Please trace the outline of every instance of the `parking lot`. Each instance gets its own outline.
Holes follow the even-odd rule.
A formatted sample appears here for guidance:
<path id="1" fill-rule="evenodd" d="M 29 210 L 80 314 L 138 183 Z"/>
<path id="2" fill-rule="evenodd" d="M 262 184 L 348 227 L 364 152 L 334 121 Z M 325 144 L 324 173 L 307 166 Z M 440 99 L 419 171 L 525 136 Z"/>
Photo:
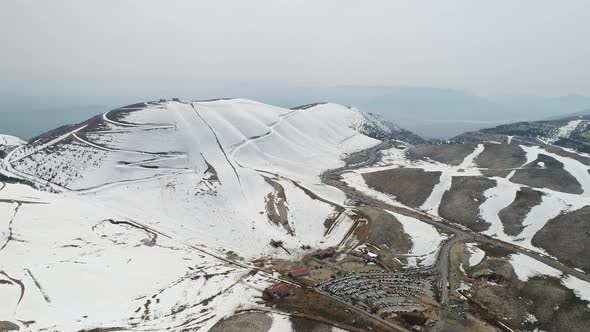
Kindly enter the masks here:
<path id="1" fill-rule="evenodd" d="M 350 273 L 337 275 L 332 278 L 317 285 L 318 288 L 340 299 L 350 303 L 364 310 L 379 314 L 391 312 L 410 311 L 418 311 L 426 309 L 420 300 L 425 297 L 433 297 L 434 289 L 429 275 L 431 271 L 424 269 L 413 269 L 395 273 L 380 271 L 374 271 L 362 273 Z"/>

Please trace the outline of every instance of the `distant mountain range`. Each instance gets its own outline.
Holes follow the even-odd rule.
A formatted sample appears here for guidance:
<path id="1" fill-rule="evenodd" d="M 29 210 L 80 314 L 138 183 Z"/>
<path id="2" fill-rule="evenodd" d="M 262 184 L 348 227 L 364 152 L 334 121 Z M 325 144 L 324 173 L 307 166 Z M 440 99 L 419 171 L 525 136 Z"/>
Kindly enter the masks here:
<path id="1" fill-rule="evenodd" d="M 581 112 L 576 115 L 569 115 L 560 119 L 539 121 L 509 123 L 491 128 L 487 128 L 476 131 L 464 133 L 453 138 L 452 141 L 465 143 L 482 142 L 505 142 L 509 143 L 513 141 L 528 144 L 534 144 L 555 145 L 576 150 L 580 152 L 590 153 L 590 114 Z"/>
<path id="2" fill-rule="evenodd" d="M 164 97 L 188 97 L 205 100 L 213 96 L 234 97 L 238 96 L 288 108 L 314 101 L 321 102 L 336 102 L 340 104 L 357 107 L 367 112 L 378 114 L 425 138 L 449 138 L 466 132 L 517 121 L 531 121 L 562 117 L 566 115 L 590 109 L 590 97 L 581 95 L 570 95 L 554 97 L 545 97 L 527 94 L 485 97 L 467 91 L 422 87 L 353 86 L 340 86 L 328 87 L 242 82 L 138 82 L 121 80 L 114 82 L 0 82 L 0 98 L 3 102 L 0 108 L 0 132 L 26 138 L 31 138 L 61 124 L 81 121 L 105 109 L 110 109 L 122 104 L 130 104 L 139 100 L 157 100 Z"/>

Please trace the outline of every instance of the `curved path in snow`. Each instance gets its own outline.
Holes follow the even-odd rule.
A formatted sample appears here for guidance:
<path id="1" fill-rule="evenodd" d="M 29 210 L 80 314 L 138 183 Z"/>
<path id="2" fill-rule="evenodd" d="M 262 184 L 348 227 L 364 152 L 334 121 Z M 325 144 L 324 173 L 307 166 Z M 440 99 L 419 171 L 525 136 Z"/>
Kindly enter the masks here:
<path id="1" fill-rule="evenodd" d="M 81 193 L 87 193 L 94 192 L 121 184 L 128 184 L 137 182 L 141 182 L 187 173 L 193 172 L 191 169 L 185 168 L 157 167 L 154 171 L 161 170 L 167 173 L 131 180 L 125 180 L 106 183 L 92 187 L 76 190 L 71 190 L 32 175 L 16 170 L 11 164 L 46 149 L 70 137 L 82 144 L 102 151 L 126 153 L 142 155 L 153 157 L 144 161 L 140 161 L 122 165 L 116 167 L 140 168 L 144 165 L 167 161 L 177 159 L 186 158 L 188 154 L 171 152 L 162 153 L 134 150 L 115 149 L 94 143 L 79 136 L 78 133 L 87 127 L 87 125 L 83 125 L 68 132 L 14 159 L 12 157 L 21 147 L 12 150 L 2 161 L 2 166 L 5 172 L 41 185 L 50 187 L 58 191 L 75 191 Z M 108 118 L 107 115 L 110 111 L 102 114 L 102 121 L 120 126 L 133 128 L 137 130 L 173 129 L 177 126 L 166 124 L 137 124 L 117 122 Z"/>
<path id="2" fill-rule="evenodd" d="M 102 117 L 103 121 L 117 126 L 135 128 L 139 128 L 147 130 L 152 129 L 172 129 L 176 128 L 176 126 L 171 124 L 137 124 L 133 123 L 123 122 L 112 120 L 108 118 L 108 114 L 112 111 L 108 111 L 104 113 L 103 113 Z"/>

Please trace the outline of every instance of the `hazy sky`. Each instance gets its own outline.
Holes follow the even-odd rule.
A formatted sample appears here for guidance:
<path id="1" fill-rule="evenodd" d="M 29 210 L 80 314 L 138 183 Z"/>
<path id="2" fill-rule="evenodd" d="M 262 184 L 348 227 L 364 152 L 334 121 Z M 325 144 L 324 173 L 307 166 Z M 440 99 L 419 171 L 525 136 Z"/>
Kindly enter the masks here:
<path id="1" fill-rule="evenodd" d="M 52 1 L 0 0 L 0 79 L 112 79 L 260 81 L 321 84 L 406 85 L 469 89 L 483 93 L 500 92 L 528 92 L 545 94 L 590 93 L 590 0 L 548 1 L 536 0 L 452 1 L 266 0 L 156 1 L 142 0 Z"/>

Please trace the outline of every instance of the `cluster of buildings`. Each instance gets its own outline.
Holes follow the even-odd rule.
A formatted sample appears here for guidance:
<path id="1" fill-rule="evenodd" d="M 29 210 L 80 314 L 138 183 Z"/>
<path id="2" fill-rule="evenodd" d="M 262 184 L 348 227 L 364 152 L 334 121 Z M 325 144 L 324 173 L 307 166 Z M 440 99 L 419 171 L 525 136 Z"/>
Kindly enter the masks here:
<path id="1" fill-rule="evenodd" d="M 374 263 L 378 263 L 379 261 L 376 256 L 371 256 L 367 250 L 357 249 L 350 251 L 350 254 L 353 256 L 361 258 L 364 262 L 368 263 L 370 262 Z"/>
<path id="2" fill-rule="evenodd" d="M 303 266 L 292 266 L 287 273 L 288 277 L 296 281 L 305 278 L 310 277 L 311 273 L 309 269 Z M 284 283 L 278 283 L 270 288 L 272 294 L 278 297 L 283 298 L 291 294 L 291 289 L 288 284 Z M 319 249 L 311 255 L 315 258 L 322 259 L 332 257 L 336 254 L 336 247 L 327 247 L 329 248 Z M 271 241 L 271 245 L 276 246 L 282 246 L 282 242 L 278 241 Z"/>

